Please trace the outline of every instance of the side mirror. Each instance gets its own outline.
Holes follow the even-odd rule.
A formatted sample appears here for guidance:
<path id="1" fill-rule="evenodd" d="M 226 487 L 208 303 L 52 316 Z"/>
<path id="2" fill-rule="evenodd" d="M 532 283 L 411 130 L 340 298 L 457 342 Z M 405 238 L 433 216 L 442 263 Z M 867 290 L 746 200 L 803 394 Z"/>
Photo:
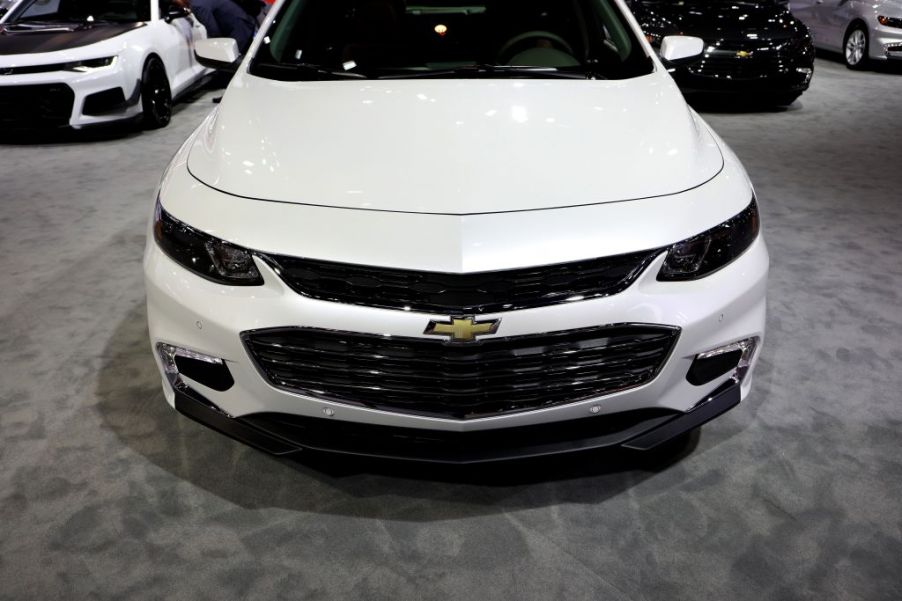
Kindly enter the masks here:
<path id="1" fill-rule="evenodd" d="M 189 16 L 190 12 L 185 8 L 173 5 L 170 5 L 167 11 L 164 16 L 165 23 L 170 23 L 174 20 L 180 18 L 185 18 Z"/>
<path id="2" fill-rule="evenodd" d="M 699 59 L 704 50 L 704 42 L 701 38 L 686 36 L 665 36 L 661 43 L 659 54 L 664 64 L 668 69 L 690 64 Z"/>
<path id="3" fill-rule="evenodd" d="M 236 41 L 231 38 L 210 38 L 208 39 L 199 40 L 195 43 L 194 52 L 197 62 L 206 67 L 222 71 L 234 73 L 238 68 L 240 59 L 240 55 Z"/>

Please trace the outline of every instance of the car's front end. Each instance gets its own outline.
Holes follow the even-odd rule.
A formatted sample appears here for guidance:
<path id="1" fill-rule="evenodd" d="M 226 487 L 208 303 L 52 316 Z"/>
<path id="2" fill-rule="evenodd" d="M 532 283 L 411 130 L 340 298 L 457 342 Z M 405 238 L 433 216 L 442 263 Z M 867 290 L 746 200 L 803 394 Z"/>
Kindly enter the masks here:
<path id="1" fill-rule="evenodd" d="M 646 61 L 602 79 L 551 67 L 529 72 L 506 67 L 442 68 L 359 78 L 306 64 L 289 67 L 247 59 L 218 107 L 183 146 L 164 175 L 148 234 L 144 265 L 150 338 L 169 404 L 195 420 L 271 453 L 289 453 L 304 449 L 445 462 L 491 461 L 610 446 L 654 448 L 730 409 L 747 394 L 763 340 L 768 259 L 753 189 L 736 157 L 685 104 L 661 65 Z M 443 38 L 451 18 L 482 14 L 454 9 L 410 15 L 412 19 L 441 19 Z M 541 42 L 516 52 L 543 53 L 551 36 L 544 30 Z M 297 56 L 290 44 L 272 35 L 284 55 Z M 560 49 L 545 55 L 563 63 Z M 648 52 L 645 41 L 632 51 Z"/>
<path id="2" fill-rule="evenodd" d="M 902 60 L 902 3 L 897 0 L 884 0 L 880 2 L 861 6 L 867 15 L 872 34 L 869 43 L 869 55 L 872 60 Z"/>
<path id="3" fill-rule="evenodd" d="M 141 63 L 145 51 L 138 33 L 147 27 L 142 18 L 150 19 L 150 15 L 116 13 L 117 20 L 102 19 L 105 4 L 79 6 L 71 10 L 79 13 L 63 17 L 53 11 L 55 6 L 26 0 L 15 5 L 0 26 L 0 127 L 3 131 L 85 127 L 136 118 L 141 115 L 140 93 Z M 139 1 L 132 8 L 143 5 Z"/>
<path id="4" fill-rule="evenodd" d="M 14 56 L 0 56 L 0 126 L 5 131 L 61 128 L 70 127 L 75 129 L 136 118 L 141 115 L 140 94 L 140 81 L 134 78 L 134 72 L 140 73 L 140 67 L 129 68 L 122 64 L 129 55 L 99 48 L 91 52 L 57 52 L 38 55 Z"/>
<path id="5" fill-rule="evenodd" d="M 637 17 L 652 41 L 659 41 L 663 36 L 679 33 L 701 37 L 705 42 L 705 53 L 696 63 L 676 69 L 673 75 L 683 91 L 690 94 L 728 95 L 756 100 L 774 99 L 779 104 L 790 102 L 808 89 L 813 74 L 815 53 L 811 38 L 805 25 L 793 17 L 785 7 L 770 0 L 731 2 L 716 0 L 697 0 L 690 2 L 676 2 L 672 0 L 636 0 L 632 5 Z"/>

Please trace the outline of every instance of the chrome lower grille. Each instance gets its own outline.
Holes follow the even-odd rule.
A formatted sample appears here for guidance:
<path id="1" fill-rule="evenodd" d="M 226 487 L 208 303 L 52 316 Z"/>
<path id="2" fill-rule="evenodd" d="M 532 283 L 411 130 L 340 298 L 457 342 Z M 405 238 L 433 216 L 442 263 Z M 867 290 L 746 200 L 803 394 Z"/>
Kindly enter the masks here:
<path id="1" fill-rule="evenodd" d="M 425 338 L 386 336 L 305 328 L 282 328 L 247 332 L 242 335 L 246 348 L 267 380 L 276 387 L 301 394 L 388 411 L 464 420 L 538 409 L 583 400 L 639 386 L 652 380 L 666 361 L 678 337 L 679 328 L 627 324 L 484 340 L 466 344 L 453 344 Z"/>

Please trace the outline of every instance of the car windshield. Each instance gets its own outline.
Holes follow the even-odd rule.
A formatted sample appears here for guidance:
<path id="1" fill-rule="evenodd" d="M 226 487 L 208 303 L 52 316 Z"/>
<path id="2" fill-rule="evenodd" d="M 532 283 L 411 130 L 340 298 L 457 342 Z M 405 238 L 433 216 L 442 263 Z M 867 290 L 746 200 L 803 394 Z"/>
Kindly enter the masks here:
<path id="1" fill-rule="evenodd" d="M 14 9 L 14 14 L 10 15 L 7 23 L 73 22 L 80 23 L 92 21 L 136 22 L 150 20 L 150 3 L 146 0 L 26 0 Z"/>
<path id="2" fill-rule="evenodd" d="M 251 65 L 251 74 L 279 80 L 436 77 L 457 78 L 490 77 L 554 77 L 623 79 L 650 73 L 654 66 L 613 0 L 606 0 L 409 0 L 288 0 L 270 26 Z"/>

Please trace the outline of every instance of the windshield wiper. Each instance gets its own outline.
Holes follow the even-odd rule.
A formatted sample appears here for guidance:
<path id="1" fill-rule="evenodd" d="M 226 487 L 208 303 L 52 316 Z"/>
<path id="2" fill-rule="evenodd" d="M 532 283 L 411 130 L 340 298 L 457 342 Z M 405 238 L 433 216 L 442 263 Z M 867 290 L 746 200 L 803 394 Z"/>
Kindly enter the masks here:
<path id="1" fill-rule="evenodd" d="M 329 69 L 322 66 L 308 63 L 291 63 L 257 62 L 254 67 L 264 72 L 266 77 L 280 81 L 317 80 L 360 79 L 367 79 L 366 75 L 359 73 Z"/>
<path id="2" fill-rule="evenodd" d="M 7 30 L 14 31 L 21 33 L 30 32 L 42 33 L 65 32 L 70 32 L 75 30 L 76 24 L 70 25 L 65 23 L 43 20 L 17 20 L 19 21 L 8 22 L 3 24 Z"/>
<path id="3" fill-rule="evenodd" d="M 379 76 L 379 79 L 437 78 L 451 78 L 455 77 L 476 78 L 501 78 L 505 77 L 581 79 L 595 78 L 594 74 L 581 70 L 575 71 L 552 67 L 518 66 L 483 64 L 475 64 L 445 69 L 425 70 L 413 70 Z"/>

